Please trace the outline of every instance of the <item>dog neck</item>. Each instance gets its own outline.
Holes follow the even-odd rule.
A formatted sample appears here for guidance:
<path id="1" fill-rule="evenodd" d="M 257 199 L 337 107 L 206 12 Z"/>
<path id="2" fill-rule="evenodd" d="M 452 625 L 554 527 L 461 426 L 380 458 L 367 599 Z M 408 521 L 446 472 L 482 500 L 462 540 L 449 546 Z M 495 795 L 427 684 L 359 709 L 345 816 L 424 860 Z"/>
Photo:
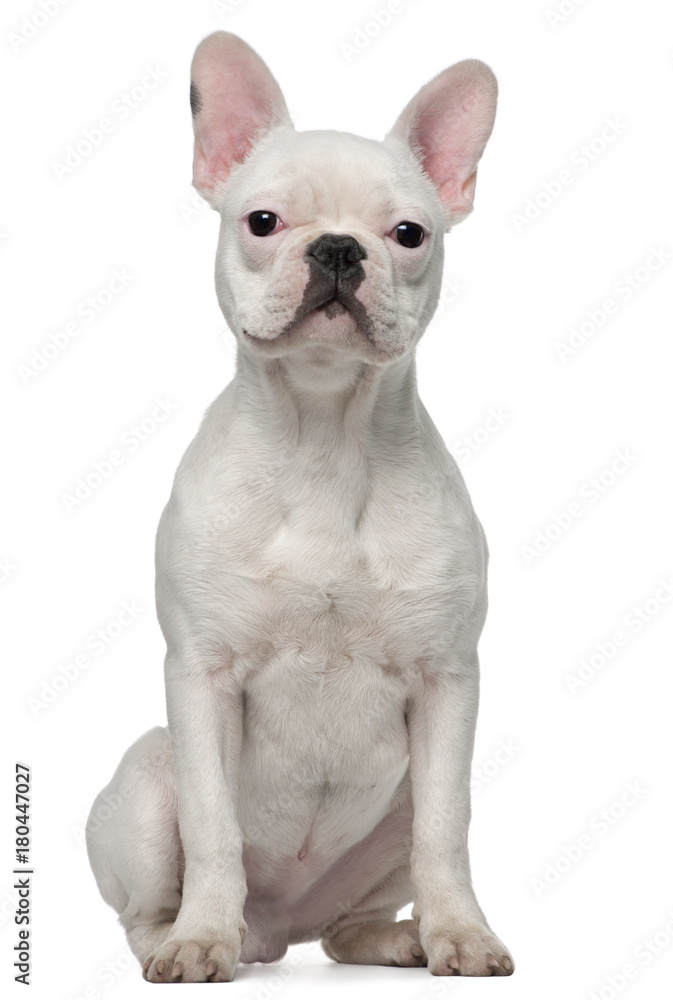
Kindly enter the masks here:
<path id="1" fill-rule="evenodd" d="M 419 439 L 421 404 L 417 393 L 415 357 L 413 352 L 384 366 L 372 365 L 358 359 L 329 357 L 332 350 L 321 345 L 299 360 L 294 351 L 290 357 L 272 358 L 256 357 L 239 347 L 236 380 L 237 409 L 241 415 L 248 418 L 256 438 L 279 450 L 301 445 L 311 450 L 318 449 L 335 460 L 340 449 L 351 450 L 355 441 L 363 452 L 377 458 L 389 453 L 399 461 L 401 447 Z"/>

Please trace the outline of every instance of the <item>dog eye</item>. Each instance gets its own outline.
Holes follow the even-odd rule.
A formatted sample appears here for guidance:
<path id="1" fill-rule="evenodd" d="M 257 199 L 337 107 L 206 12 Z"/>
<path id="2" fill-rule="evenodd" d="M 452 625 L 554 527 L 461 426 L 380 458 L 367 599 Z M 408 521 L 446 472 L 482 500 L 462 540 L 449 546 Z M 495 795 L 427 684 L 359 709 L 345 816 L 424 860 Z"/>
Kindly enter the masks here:
<path id="1" fill-rule="evenodd" d="M 259 237 L 268 236 L 284 226 L 281 221 L 274 213 L 265 211 L 254 211 L 247 218 L 248 227 L 253 234 Z"/>
<path id="2" fill-rule="evenodd" d="M 414 222 L 404 221 L 399 224 L 391 235 L 393 239 L 401 245 L 408 248 L 416 248 L 422 243 L 425 235 L 423 228 Z"/>

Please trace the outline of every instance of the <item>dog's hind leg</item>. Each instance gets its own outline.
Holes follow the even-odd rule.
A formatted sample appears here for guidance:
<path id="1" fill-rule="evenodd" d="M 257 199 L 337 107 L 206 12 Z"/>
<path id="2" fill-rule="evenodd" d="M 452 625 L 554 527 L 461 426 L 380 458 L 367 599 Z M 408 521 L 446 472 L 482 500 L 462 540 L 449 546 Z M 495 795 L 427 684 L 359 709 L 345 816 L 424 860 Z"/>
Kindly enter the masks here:
<path id="1" fill-rule="evenodd" d="M 346 914 L 325 930 L 321 943 L 326 954 L 335 961 L 348 964 L 384 965 L 411 967 L 426 965 L 427 959 L 420 943 L 417 923 L 412 919 L 395 920 L 397 911 L 410 900 L 412 891 L 408 863 L 388 874 L 358 902 L 351 913 Z"/>
<path id="2" fill-rule="evenodd" d="M 95 800 L 87 824 L 87 847 L 91 864 L 102 896 L 118 913 L 132 952 L 144 966 L 168 936 L 180 908 L 182 876 L 184 865 L 178 829 L 177 805 L 170 740 L 167 730 L 158 727 L 143 735 L 125 754 L 110 782 Z"/>
<path id="3" fill-rule="evenodd" d="M 367 921 L 346 927 L 331 938 L 322 940 L 322 948 L 330 958 L 341 963 L 352 964 L 367 964 L 415 967 L 427 964 L 427 959 L 420 944 L 417 923 L 411 919 L 396 921 L 394 911 L 388 914 L 381 913 L 376 920 L 377 914 L 372 913 Z"/>

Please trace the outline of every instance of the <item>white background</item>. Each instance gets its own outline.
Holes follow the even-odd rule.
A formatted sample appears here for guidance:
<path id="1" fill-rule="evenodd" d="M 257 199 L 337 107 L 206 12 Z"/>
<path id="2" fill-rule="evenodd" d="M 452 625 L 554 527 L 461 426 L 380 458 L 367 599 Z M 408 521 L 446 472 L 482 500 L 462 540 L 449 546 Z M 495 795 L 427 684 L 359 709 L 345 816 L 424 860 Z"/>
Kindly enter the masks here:
<path id="1" fill-rule="evenodd" d="M 491 547 L 490 612 L 482 642 L 483 694 L 477 737 L 471 848 L 476 889 L 488 918 L 515 955 L 516 975 L 495 981 L 431 979 L 427 971 L 336 966 L 315 945 L 292 949 L 279 965 L 240 967 L 234 984 L 218 989 L 236 998 L 381 995 L 416 1000 L 444 995 L 593 1000 L 660 998 L 670 989 L 673 955 L 671 844 L 670 629 L 673 562 L 670 525 L 671 331 L 668 291 L 673 273 L 670 134 L 673 73 L 673 13 L 664 0 L 534 0 L 530 2 L 405 0 L 375 38 L 364 33 L 378 3 L 248 0 L 188 3 L 72 0 L 45 24 L 37 0 L 4 4 L 1 17 L 3 171 L 0 257 L 5 281 L 1 386 L 4 434 L 1 610 L 5 627 L 0 901 L 2 981 L 13 979 L 12 798 L 15 759 L 30 764 L 33 775 L 33 997 L 108 1000 L 149 994 L 88 868 L 81 832 L 91 803 L 129 744 L 144 730 L 165 720 L 161 638 L 153 607 L 153 535 L 178 462 L 206 407 L 233 375 L 234 354 L 213 293 L 217 216 L 193 202 L 188 84 L 191 55 L 200 38 L 219 27 L 239 33 L 265 58 L 282 86 L 298 129 L 332 127 L 380 138 L 418 87 L 453 61 L 476 55 L 492 65 L 501 85 L 497 123 L 479 172 L 475 214 L 447 238 L 445 301 L 418 351 L 420 395 L 461 465 Z M 116 449 L 124 460 L 90 496 L 68 512 L 63 497 Z M 106 116 L 114 125 L 95 149 L 59 180 L 54 165 Z M 80 303 L 105 288 L 116 268 L 129 283 L 88 323 Z M 114 104 L 145 78 L 150 66 L 166 77 L 123 119 Z M 175 409 L 139 444 L 128 443 L 161 398 Z M 46 344 L 74 320 L 79 331 L 37 371 Z M 563 360 L 557 346 L 584 322 L 584 344 Z M 114 625 L 125 601 L 142 610 L 122 632 Z M 571 691 L 569 679 L 593 655 L 594 675 Z M 87 643 L 101 626 L 111 641 L 99 655 Z M 87 666 L 52 684 L 83 653 Z M 599 324 L 605 298 L 616 306 Z"/>

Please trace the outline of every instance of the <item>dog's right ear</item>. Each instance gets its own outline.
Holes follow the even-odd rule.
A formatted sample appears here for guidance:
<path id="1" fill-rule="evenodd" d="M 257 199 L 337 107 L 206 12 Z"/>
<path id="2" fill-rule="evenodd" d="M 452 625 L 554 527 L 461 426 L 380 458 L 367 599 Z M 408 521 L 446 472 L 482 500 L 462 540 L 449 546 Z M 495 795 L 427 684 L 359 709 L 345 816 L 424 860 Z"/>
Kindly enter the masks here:
<path id="1" fill-rule="evenodd" d="M 190 98 L 195 136 L 193 185 L 210 204 L 217 207 L 222 186 L 227 180 L 233 166 L 242 161 L 258 139 L 274 126 L 291 123 L 280 88 L 263 61 L 243 40 L 228 32 L 217 31 L 205 38 L 197 48 L 192 62 Z"/>
<path id="2" fill-rule="evenodd" d="M 443 71 L 426 84 L 406 106 L 389 134 L 402 139 L 410 145 L 426 175 L 434 184 L 445 211 L 447 229 L 462 220 L 472 211 L 476 181 L 477 166 L 493 128 L 497 101 L 497 82 L 490 68 L 479 60 L 467 59 Z"/>

